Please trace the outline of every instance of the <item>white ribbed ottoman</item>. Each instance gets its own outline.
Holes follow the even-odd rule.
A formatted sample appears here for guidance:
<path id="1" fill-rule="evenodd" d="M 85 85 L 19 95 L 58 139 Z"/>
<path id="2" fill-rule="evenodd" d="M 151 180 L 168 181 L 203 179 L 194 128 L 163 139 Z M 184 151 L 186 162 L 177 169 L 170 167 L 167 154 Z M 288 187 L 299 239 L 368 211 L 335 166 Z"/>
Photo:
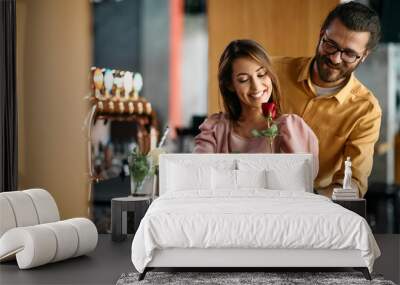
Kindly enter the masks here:
<path id="1" fill-rule="evenodd" d="M 41 189 L 31 189 L 23 191 L 17 191 L 0 193 L 0 262 L 16 258 L 18 265 L 20 269 L 26 269 L 78 256 L 83 255 L 95 249 L 98 239 L 98 235 L 96 227 L 89 219 L 83 218 L 76 218 L 60 221 L 58 209 L 53 197 L 45 190 Z"/>

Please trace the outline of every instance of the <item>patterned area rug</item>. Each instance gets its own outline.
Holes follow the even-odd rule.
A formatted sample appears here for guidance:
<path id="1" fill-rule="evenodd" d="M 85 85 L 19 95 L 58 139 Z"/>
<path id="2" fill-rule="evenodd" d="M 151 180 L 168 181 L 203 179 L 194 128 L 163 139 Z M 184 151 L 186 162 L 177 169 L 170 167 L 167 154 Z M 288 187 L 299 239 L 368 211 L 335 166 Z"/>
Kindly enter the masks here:
<path id="1" fill-rule="evenodd" d="M 361 272 L 148 272 L 144 280 L 138 281 L 139 273 L 134 273 L 122 274 L 116 283 L 117 285 L 156 284 L 158 285 L 169 284 L 173 285 L 196 284 L 230 285 L 235 284 L 239 285 L 250 284 L 267 284 L 280 285 L 305 284 L 344 285 L 373 284 L 396 285 L 392 281 L 384 280 L 382 276 L 372 274 L 373 281 L 366 280 Z"/>

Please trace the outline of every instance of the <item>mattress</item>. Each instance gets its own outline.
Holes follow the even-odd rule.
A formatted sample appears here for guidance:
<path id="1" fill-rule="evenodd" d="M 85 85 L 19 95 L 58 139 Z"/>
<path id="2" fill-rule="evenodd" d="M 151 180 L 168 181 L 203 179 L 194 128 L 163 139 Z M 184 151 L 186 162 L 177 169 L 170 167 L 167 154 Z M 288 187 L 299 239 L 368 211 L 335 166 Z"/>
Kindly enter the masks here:
<path id="1" fill-rule="evenodd" d="M 153 257 L 156 249 L 220 249 L 224 248 L 239 249 L 310 249 L 359 250 L 366 266 L 371 272 L 375 258 L 380 256 L 380 251 L 367 223 L 362 217 L 334 203 L 328 198 L 307 192 L 270 190 L 256 188 L 237 191 L 222 191 L 208 195 L 195 190 L 166 193 L 154 201 L 143 218 L 133 240 L 132 247 L 132 261 L 136 269 L 141 273 Z"/>

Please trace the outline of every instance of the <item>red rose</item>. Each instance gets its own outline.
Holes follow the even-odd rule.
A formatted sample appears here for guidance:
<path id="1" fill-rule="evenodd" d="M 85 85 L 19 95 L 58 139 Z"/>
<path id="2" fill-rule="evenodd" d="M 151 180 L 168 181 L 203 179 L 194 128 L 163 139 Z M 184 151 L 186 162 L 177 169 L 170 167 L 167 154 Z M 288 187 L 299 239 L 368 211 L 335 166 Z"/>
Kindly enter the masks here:
<path id="1" fill-rule="evenodd" d="M 277 115 L 277 111 L 275 103 L 271 103 L 265 102 L 267 103 L 262 103 L 262 111 L 264 116 L 267 117 L 272 117 L 270 118 L 275 119 L 276 115 Z"/>

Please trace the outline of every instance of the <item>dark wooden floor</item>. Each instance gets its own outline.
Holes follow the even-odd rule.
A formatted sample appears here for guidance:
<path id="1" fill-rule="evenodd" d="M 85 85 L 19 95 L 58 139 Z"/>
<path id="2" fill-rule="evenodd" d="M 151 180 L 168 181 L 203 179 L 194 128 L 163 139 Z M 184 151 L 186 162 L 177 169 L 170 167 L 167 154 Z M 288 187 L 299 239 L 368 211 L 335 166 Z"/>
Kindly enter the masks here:
<path id="1" fill-rule="evenodd" d="M 99 236 L 99 241 L 97 249 L 88 255 L 28 270 L 19 270 L 15 262 L 4 263 L 0 265 L 0 285 L 17 284 L 115 284 L 121 274 L 125 272 L 130 272 L 134 271 L 130 256 L 130 252 L 132 237 L 124 242 L 117 243 L 111 241 L 111 236 L 105 234 Z M 398 284 L 400 283 L 400 235 L 390 234 L 376 234 L 376 239 L 382 252 L 382 256 L 376 261 L 373 272 L 383 274 L 385 278 L 393 281 Z"/>

